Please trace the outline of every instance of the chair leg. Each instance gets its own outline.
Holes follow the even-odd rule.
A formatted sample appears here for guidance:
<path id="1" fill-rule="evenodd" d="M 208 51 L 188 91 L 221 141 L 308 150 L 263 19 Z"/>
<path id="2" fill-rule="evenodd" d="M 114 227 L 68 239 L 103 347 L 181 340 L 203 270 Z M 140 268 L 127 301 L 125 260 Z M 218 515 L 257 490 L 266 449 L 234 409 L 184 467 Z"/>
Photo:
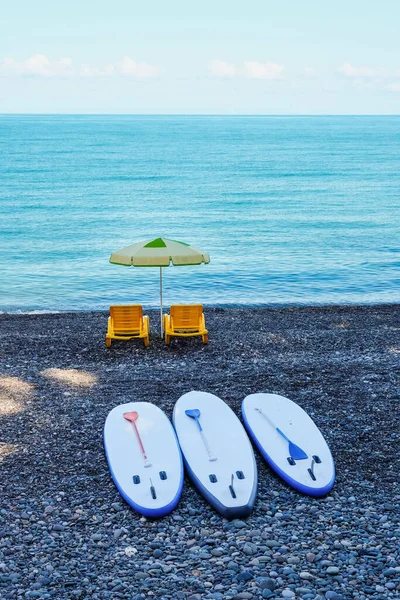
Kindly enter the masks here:
<path id="1" fill-rule="evenodd" d="M 165 342 L 168 346 L 170 344 L 171 336 L 166 334 L 165 335 Z"/>
<path id="2" fill-rule="evenodd" d="M 106 347 L 109 347 L 107 348 L 111 347 L 111 342 L 112 342 L 111 338 L 106 337 Z"/>
<path id="3" fill-rule="evenodd" d="M 202 337 L 203 344 L 208 344 L 208 334 L 204 334 Z"/>
<path id="4" fill-rule="evenodd" d="M 144 344 L 145 347 L 149 346 L 149 336 L 147 336 L 143 338 Z"/>

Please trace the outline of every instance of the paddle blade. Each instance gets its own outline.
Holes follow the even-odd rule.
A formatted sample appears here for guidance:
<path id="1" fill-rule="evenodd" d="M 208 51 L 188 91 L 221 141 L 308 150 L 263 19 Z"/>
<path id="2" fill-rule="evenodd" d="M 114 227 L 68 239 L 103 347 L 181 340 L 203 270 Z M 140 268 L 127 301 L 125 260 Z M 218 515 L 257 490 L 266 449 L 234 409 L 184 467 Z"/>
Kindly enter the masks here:
<path id="1" fill-rule="evenodd" d="M 190 417 L 194 419 L 198 419 L 200 416 L 200 410 L 198 409 L 187 409 L 189 410 L 185 410 L 185 414 Z"/>
<path id="2" fill-rule="evenodd" d="M 139 415 L 138 414 L 136 411 L 131 411 L 133 412 L 129 412 L 123 413 L 123 417 L 127 420 L 133 423 L 137 420 Z"/>
<path id="3" fill-rule="evenodd" d="M 308 455 L 298 446 L 292 442 L 289 442 L 289 453 L 291 457 L 295 460 L 300 460 L 307 459 Z"/>

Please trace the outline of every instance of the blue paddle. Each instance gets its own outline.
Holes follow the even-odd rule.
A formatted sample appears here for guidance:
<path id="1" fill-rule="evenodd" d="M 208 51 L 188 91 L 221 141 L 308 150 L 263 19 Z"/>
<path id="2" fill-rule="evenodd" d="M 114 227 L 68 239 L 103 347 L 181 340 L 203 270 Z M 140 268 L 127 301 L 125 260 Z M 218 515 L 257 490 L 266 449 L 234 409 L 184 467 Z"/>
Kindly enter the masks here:
<path id="1" fill-rule="evenodd" d="M 215 461 L 218 459 L 217 458 L 211 451 L 206 438 L 199 419 L 200 415 L 201 414 L 199 409 L 187 409 L 189 410 L 185 410 L 185 414 L 195 420 L 198 426 L 203 442 L 208 454 L 210 462 L 211 461 Z"/>
<path id="2" fill-rule="evenodd" d="M 298 460 L 307 459 L 308 455 L 298 446 L 291 441 L 272 421 L 259 407 L 254 409 L 261 414 L 279 434 L 288 442 L 289 446 L 289 451 L 290 457 L 294 459 L 294 460 Z"/>

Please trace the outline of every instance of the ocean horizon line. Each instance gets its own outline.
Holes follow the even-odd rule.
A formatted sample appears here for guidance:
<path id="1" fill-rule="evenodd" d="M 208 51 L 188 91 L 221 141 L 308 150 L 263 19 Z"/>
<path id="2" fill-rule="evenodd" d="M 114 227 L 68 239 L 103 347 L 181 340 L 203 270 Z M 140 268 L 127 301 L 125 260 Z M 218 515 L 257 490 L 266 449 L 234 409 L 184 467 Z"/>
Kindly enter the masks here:
<path id="1" fill-rule="evenodd" d="M 131 113 L 77 112 L 0 112 L 0 116 L 14 116 L 18 117 L 29 116 L 99 116 L 122 117 L 223 117 L 232 118 L 236 117 L 241 118 L 258 118 L 262 117 L 269 118 L 285 118 L 289 117 L 296 118 L 341 118 L 346 117 L 369 118 L 381 118 L 400 117 L 400 113 L 386 113 L 388 114 L 375 113 L 282 113 L 190 113 Z"/>

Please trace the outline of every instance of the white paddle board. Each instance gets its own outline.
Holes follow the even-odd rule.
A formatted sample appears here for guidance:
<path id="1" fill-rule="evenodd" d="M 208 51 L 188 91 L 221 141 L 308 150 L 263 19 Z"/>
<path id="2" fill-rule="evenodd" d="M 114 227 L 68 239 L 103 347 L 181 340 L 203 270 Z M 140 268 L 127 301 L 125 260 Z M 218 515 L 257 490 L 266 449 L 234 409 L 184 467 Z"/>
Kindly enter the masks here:
<path id="1" fill-rule="evenodd" d="M 245 425 L 250 435 L 264 458 L 276 473 L 297 490 L 305 494 L 316 497 L 324 496 L 332 489 L 335 478 L 335 471 L 334 462 L 329 448 L 323 436 L 313 421 L 303 409 L 288 398 L 273 394 L 259 393 L 247 396 L 242 402 L 242 414 Z"/>
<path id="2" fill-rule="evenodd" d="M 104 446 L 111 474 L 117 488 L 124 500 L 139 513 L 151 517 L 161 517 L 171 512 L 180 500 L 183 484 L 183 462 L 175 432 L 167 416 L 155 405 L 145 402 L 132 402 L 116 406 L 109 414 L 106 420 L 104 430 Z M 136 413 L 135 428 L 132 422 L 125 419 L 123 413 Z"/>
<path id="3" fill-rule="evenodd" d="M 249 439 L 240 421 L 227 404 L 213 394 L 191 390 L 180 398 L 175 405 L 173 413 L 173 421 L 188 472 L 195 485 L 208 502 L 225 517 L 230 519 L 249 515 L 254 505 L 257 489 L 257 470 L 253 450 Z M 198 419 L 188 416 L 186 411 L 200 411 Z M 201 432 L 197 423 L 202 427 Z"/>

